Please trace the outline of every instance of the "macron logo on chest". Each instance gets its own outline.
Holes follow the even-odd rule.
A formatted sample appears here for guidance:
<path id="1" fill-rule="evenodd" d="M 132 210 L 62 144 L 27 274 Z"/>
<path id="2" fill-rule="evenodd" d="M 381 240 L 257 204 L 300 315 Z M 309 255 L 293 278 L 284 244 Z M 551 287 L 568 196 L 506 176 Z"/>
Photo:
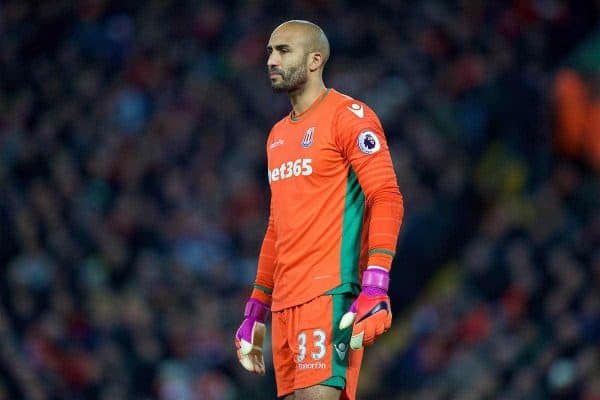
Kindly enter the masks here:
<path id="1" fill-rule="evenodd" d="M 363 106 L 356 103 L 351 104 L 353 105 L 347 107 L 347 109 L 357 116 L 359 118 L 363 118 L 364 116 L 364 110 Z"/>
<path id="2" fill-rule="evenodd" d="M 283 145 L 284 144 L 284 140 L 282 139 L 276 139 L 270 146 L 269 145 L 270 149 L 274 149 L 278 147 Z"/>

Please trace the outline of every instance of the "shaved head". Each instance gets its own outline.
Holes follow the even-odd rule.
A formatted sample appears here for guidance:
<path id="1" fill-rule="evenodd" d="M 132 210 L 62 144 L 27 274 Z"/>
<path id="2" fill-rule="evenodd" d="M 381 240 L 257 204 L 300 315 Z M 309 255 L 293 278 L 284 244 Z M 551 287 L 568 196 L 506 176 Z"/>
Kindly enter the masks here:
<path id="1" fill-rule="evenodd" d="M 292 20 L 283 23 L 273 30 L 267 45 L 268 60 L 267 65 L 271 85 L 274 91 L 298 94 L 303 92 L 308 87 L 320 91 L 324 86 L 322 76 L 324 67 L 329 57 L 330 51 L 328 39 L 320 27 L 308 21 L 298 20 Z"/>
<path id="2" fill-rule="evenodd" d="M 330 52 L 329 42 L 323 30 L 317 25 L 311 22 L 303 20 L 291 20 L 285 22 L 280 25 L 273 31 L 272 36 L 276 34 L 276 33 L 289 32 L 293 34 L 297 34 L 300 41 L 304 47 L 307 53 L 314 52 L 321 52 L 323 59 L 323 65 L 327 62 Z"/>

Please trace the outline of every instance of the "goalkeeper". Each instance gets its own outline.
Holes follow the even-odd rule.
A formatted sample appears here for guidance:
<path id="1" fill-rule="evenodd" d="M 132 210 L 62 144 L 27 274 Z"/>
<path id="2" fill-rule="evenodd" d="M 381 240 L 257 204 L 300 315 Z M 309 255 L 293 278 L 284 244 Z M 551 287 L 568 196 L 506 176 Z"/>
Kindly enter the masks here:
<path id="1" fill-rule="evenodd" d="M 288 400 L 314 399 L 319 400 L 354 399 L 364 346 L 373 343 L 376 338 L 390 328 L 392 317 L 388 295 L 389 275 L 403 213 L 403 206 L 383 128 L 377 115 L 365 104 L 324 85 L 322 74 L 330 53 L 328 40 L 321 28 L 309 22 L 296 20 L 283 23 L 274 30 L 267 45 L 267 68 L 272 90 L 289 95 L 292 111 L 272 127 L 266 146 L 271 197 L 269 222 L 260 252 L 254 288 L 246 305 L 242 323 L 235 335 L 238 357 L 244 368 L 258 374 L 264 374 L 263 345 L 268 319 L 271 314 L 273 360 L 278 395 Z"/>

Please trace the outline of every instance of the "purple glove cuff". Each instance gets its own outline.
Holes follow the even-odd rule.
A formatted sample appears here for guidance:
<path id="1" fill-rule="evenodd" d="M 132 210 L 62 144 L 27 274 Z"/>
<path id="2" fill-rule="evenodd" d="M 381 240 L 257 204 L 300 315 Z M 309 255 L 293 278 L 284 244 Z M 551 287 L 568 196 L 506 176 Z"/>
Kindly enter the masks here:
<path id="1" fill-rule="evenodd" d="M 251 318 L 257 321 L 261 322 L 265 322 L 268 315 L 268 311 L 271 309 L 264 303 L 254 298 L 250 298 L 246 304 L 244 314 L 244 318 Z"/>
<path id="2" fill-rule="evenodd" d="M 385 270 L 377 268 L 368 268 L 363 274 L 362 284 L 363 292 L 369 295 L 373 295 L 382 294 L 386 293 L 389 287 L 389 273 Z"/>

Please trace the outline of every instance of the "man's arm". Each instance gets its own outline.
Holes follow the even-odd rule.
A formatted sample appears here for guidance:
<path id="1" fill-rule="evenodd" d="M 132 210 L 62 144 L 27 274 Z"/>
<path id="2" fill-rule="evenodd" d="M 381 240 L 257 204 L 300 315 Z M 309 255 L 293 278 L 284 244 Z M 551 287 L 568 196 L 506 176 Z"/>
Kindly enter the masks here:
<path id="1" fill-rule="evenodd" d="M 258 260 L 257 272 L 251 298 L 255 298 L 270 306 L 271 302 L 271 296 L 274 285 L 273 278 L 276 254 L 275 247 L 275 234 L 272 216 L 270 216 L 268 226 L 261 247 Z"/>
<path id="2" fill-rule="evenodd" d="M 355 102 L 339 108 L 336 128 L 338 144 L 342 153 L 349 162 L 357 177 L 363 191 L 370 216 L 368 230 L 368 262 L 362 278 L 362 291 L 340 322 L 340 330 L 352 326 L 353 330 L 350 344 L 352 348 L 359 349 L 365 344 L 371 344 L 375 338 L 390 328 L 392 317 L 391 308 L 387 292 L 389 284 L 389 273 L 395 252 L 398 235 L 404 212 L 402 196 L 398 187 L 391 158 L 382 126 L 374 112 L 363 104 Z"/>
<path id="3" fill-rule="evenodd" d="M 404 212 L 403 201 L 397 182 L 391 157 L 384 132 L 379 120 L 373 111 L 365 105 L 359 102 L 354 102 L 339 108 L 336 123 L 338 147 L 350 164 L 357 177 L 364 194 L 370 217 L 368 229 L 368 247 L 369 251 L 368 264 L 382 267 L 389 271 L 396 248 L 397 239 Z M 348 108 L 353 108 L 351 104 L 361 107 L 362 113 L 351 112 Z"/>
<path id="4" fill-rule="evenodd" d="M 265 374 L 263 351 L 263 345 L 266 332 L 266 321 L 270 312 L 271 296 L 273 285 L 273 276 L 275 260 L 275 235 L 272 217 L 270 217 L 269 222 L 261 248 L 259 256 L 256 278 L 250 298 L 245 306 L 243 322 L 238 329 L 235 336 L 238 358 L 243 367 L 247 370 L 261 375 Z"/>

